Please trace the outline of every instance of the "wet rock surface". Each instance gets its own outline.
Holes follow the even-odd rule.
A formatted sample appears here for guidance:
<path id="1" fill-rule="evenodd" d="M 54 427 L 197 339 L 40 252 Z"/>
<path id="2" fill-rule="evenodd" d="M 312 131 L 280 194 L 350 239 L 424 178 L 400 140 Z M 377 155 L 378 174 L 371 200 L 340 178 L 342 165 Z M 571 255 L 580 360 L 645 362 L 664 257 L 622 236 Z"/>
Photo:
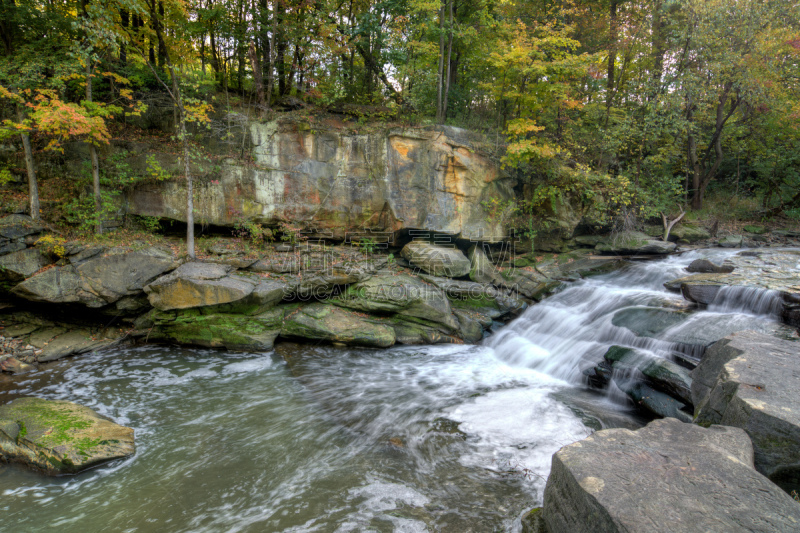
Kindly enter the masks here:
<path id="1" fill-rule="evenodd" d="M 25 397 L 0 406 L 0 452 L 4 461 L 20 463 L 51 475 L 75 473 L 107 461 L 132 455 L 135 451 L 133 429 L 116 424 L 88 408 L 71 402 Z"/>
<path id="2" fill-rule="evenodd" d="M 332 305 L 321 303 L 316 303 L 303 306 L 287 314 L 281 330 L 281 335 L 288 338 L 295 338 L 326 341 L 351 345 L 386 347 L 393 345 L 396 339 L 394 330 L 390 327 L 366 316 Z"/>
<path id="3" fill-rule="evenodd" d="M 800 523 L 800 505 L 753 468 L 753 449 L 747 434 L 739 428 L 716 426 L 707 429 L 673 419 L 664 419 L 652 422 L 638 431 L 616 429 L 599 431 L 580 441 L 564 447 L 553 456 L 552 470 L 546 486 L 542 516 L 550 533 L 611 532 L 668 533 L 706 531 L 724 533 L 735 531 L 750 532 L 795 531 Z"/>

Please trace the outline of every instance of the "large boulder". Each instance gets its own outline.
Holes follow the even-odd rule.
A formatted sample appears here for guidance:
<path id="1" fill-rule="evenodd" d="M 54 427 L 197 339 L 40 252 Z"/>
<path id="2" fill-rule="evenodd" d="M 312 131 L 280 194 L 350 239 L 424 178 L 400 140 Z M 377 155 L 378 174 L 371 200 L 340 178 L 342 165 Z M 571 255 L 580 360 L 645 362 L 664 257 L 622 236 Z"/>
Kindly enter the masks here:
<path id="1" fill-rule="evenodd" d="M 42 225 L 27 215 L 13 214 L 0 219 L 0 237 L 7 240 L 15 240 L 40 233 L 44 230 Z"/>
<path id="2" fill-rule="evenodd" d="M 107 254 L 97 256 L 76 266 L 70 265 L 48 269 L 22 282 L 12 289 L 12 293 L 24 299 L 36 302 L 53 303 L 80 303 L 91 308 L 100 308 L 116 302 L 127 296 L 133 296 L 139 294 L 147 284 L 163 274 L 177 267 L 180 262 L 170 253 L 154 247 L 135 251 L 120 248 L 109 250 Z"/>
<path id="3" fill-rule="evenodd" d="M 597 252 L 605 254 L 637 255 L 642 254 L 667 254 L 672 252 L 677 248 L 675 243 L 656 240 L 645 234 L 640 232 L 631 231 L 618 234 L 608 241 L 599 244 L 594 248 Z"/>
<path id="4" fill-rule="evenodd" d="M 730 235 L 719 239 L 717 242 L 720 247 L 729 248 L 738 248 L 742 246 L 743 238 L 741 235 Z"/>
<path id="5" fill-rule="evenodd" d="M 421 269 L 425 272 L 437 276 L 444 276 L 452 278 L 460 278 L 470 273 L 470 260 L 456 247 L 439 246 L 419 241 L 412 241 L 403 248 L 401 254 L 406 259 L 413 265 Z"/>
<path id="6" fill-rule="evenodd" d="M 0 257 L 0 281 L 16 283 L 30 277 L 38 271 L 52 262 L 37 248 L 28 248 L 23 250 L 17 251 Z"/>
<path id="7" fill-rule="evenodd" d="M 284 283 L 255 276 L 247 277 L 230 273 L 232 266 L 212 263 L 193 262 L 182 265 L 173 272 L 158 279 L 144 288 L 151 305 L 157 309 L 164 311 L 197 308 L 211 308 L 219 312 L 232 312 L 244 314 L 256 314 L 262 312 L 280 302 L 288 291 Z"/>
<path id="8" fill-rule="evenodd" d="M 599 431 L 584 439 L 561 449 L 553 456 L 551 472 L 546 484 L 542 516 L 550 533 L 615 532 L 626 533 L 755 532 L 796 531 L 800 520 L 800 505 L 753 468 L 753 451 L 747 433 L 737 428 L 714 426 L 707 429 L 673 419 L 656 420 L 636 431 L 613 429 Z"/>
<path id="9" fill-rule="evenodd" d="M 392 328 L 373 319 L 367 318 L 356 313 L 331 305 L 323 303 L 314 303 L 300 308 L 287 314 L 280 334 L 285 337 L 318 340 L 353 345 L 387 347 L 395 344 L 395 334 Z"/>
<path id="10" fill-rule="evenodd" d="M 532 267 L 522 268 L 512 268 L 500 269 L 491 262 L 482 248 L 478 246 L 472 246 L 468 253 L 471 264 L 469 276 L 472 281 L 480 283 L 489 283 L 502 288 L 513 291 L 535 301 L 540 301 L 551 294 L 563 285 L 562 281 L 551 279 Z"/>
<path id="11" fill-rule="evenodd" d="M 686 271 L 693 273 L 730 273 L 734 271 L 734 266 L 728 262 L 720 265 L 712 262 L 707 259 L 701 258 L 695 260 L 687 266 Z"/>
<path id="12" fill-rule="evenodd" d="M 445 293 L 449 300 L 452 308 L 470 312 L 478 313 L 492 319 L 520 313 L 527 308 L 527 304 L 506 290 L 499 289 L 490 284 L 451 279 L 442 277 L 421 275 L 422 279 L 434 285 Z"/>
<path id="13" fill-rule="evenodd" d="M 56 330 L 46 331 L 37 331 L 32 337 L 31 344 L 40 348 L 35 359 L 40 362 L 54 361 L 70 355 L 79 354 L 95 351 L 112 346 L 120 341 L 122 335 L 113 335 L 106 331 L 96 333 L 86 329 Z M 32 339 L 37 333 L 40 340 Z"/>
<path id="14" fill-rule="evenodd" d="M 756 468 L 786 490 L 800 490 L 800 400 L 797 393 L 800 388 L 800 343 L 785 341 L 753 331 L 745 331 L 728 337 L 711 348 L 693 373 L 692 395 L 696 409 L 695 420 L 697 424 L 721 424 L 739 427 L 745 430 L 753 442 Z"/>
<path id="15" fill-rule="evenodd" d="M 275 341 L 281 331 L 285 310 L 279 306 L 257 314 L 246 315 L 217 312 L 209 314 L 202 314 L 200 309 L 173 310 L 164 312 L 156 311 L 144 318 L 154 326 L 148 333 L 148 340 L 217 348 L 223 348 L 235 351 L 262 351 L 272 349 Z"/>
<path id="16" fill-rule="evenodd" d="M 699 241 L 710 239 L 711 235 L 705 228 L 691 224 L 680 224 L 672 229 L 670 233 L 670 240 L 675 240 L 682 244 L 692 244 Z"/>
<path id="17" fill-rule="evenodd" d="M 0 407 L 0 453 L 5 461 L 21 463 L 52 475 L 75 473 L 107 461 L 132 455 L 135 451 L 133 429 L 118 425 L 88 408 L 71 402 L 47 400 L 24 396 Z"/>
<path id="18" fill-rule="evenodd" d="M 440 289 L 426 283 L 420 278 L 405 274 L 395 275 L 382 274 L 373 277 L 366 281 L 352 285 L 338 297 L 331 299 L 331 303 L 354 310 L 370 313 L 402 315 L 409 320 L 436 327 L 443 328 L 447 332 L 458 330 L 459 324 L 453 313 L 447 297 Z"/>
<path id="19" fill-rule="evenodd" d="M 348 263 L 341 265 L 327 265 L 324 269 L 304 271 L 291 288 L 291 295 L 301 300 L 306 301 L 314 299 L 324 299 L 345 286 L 367 280 L 373 275 L 375 270 L 368 263 Z"/>

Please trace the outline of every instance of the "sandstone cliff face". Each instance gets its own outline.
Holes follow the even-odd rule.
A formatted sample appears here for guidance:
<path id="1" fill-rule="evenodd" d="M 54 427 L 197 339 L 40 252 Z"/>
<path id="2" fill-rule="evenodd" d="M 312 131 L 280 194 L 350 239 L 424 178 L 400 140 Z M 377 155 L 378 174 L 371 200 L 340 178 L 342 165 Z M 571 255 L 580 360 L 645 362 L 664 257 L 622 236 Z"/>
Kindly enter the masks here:
<path id="1" fill-rule="evenodd" d="M 302 227 L 312 236 L 342 239 L 355 232 L 392 232 L 403 229 L 417 229 L 441 232 L 468 239 L 496 242 L 507 236 L 499 220 L 491 219 L 481 203 L 491 198 L 506 201 L 514 198 L 514 181 L 503 174 L 498 164 L 489 158 L 479 135 L 452 127 L 396 128 L 368 134 L 351 134 L 341 130 L 314 131 L 307 124 L 277 120 L 269 123 L 250 123 L 248 144 L 252 163 L 228 158 L 213 179 L 200 179 L 195 192 L 196 222 L 229 226 L 244 218 L 267 224 L 289 221 Z M 128 195 L 128 212 L 185 221 L 185 186 L 181 176 L 170 181 L 138 187 Z"/>

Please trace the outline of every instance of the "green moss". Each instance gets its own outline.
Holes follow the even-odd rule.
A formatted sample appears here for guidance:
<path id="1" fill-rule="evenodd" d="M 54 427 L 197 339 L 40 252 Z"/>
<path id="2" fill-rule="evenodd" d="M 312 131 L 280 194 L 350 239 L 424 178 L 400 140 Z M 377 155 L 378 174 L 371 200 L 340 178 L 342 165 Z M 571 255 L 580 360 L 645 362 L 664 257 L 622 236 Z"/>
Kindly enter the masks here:
<path id="1" fill-rule="evenodd" d="M 70 442 L 73 438 L 72 433 L 79 430 L 86 429 L 92 426 L 93 422 L 71 413 L 68 407 L 51 404 L 47 402 L 27 402 L 22 404 L 14 405 L 10 412 L 17 418 L 28 420 L 31 424 L 43 429 L 43 434 L 35 439 L 38 445 L 51 448 Z M 20 436 L 27 436 L 29 428 L 21 420 L 17 420 L 21 427 Z"/>
<path id="2" fill-rule="evenodd" d="M 488 308 L 500 310 L 495 300 L 485 295 L 481 295 L 476 298 L 465 298 L 453 297 L 449 298 L 452 306 L 461 309 L 484 309 Z"/>
<path id="3" fill-rule="evenodd" d="M 17 437 L 17 442 L 22 439 L 27 435 L 27 428 L 23 420 L 18 420 L 17 422 L 18 426 L 19 424 L 20 430 Z"/>
<path id="4" fill-rule="evenodd" d="M 105 442 L 100 439 L 101 438 L 91 439 L 87 437 L 79 440 L 74 443 L 74 448 L 76 449 L 77 453 L 86 458 L 90 457 L 90 450 Z"/>

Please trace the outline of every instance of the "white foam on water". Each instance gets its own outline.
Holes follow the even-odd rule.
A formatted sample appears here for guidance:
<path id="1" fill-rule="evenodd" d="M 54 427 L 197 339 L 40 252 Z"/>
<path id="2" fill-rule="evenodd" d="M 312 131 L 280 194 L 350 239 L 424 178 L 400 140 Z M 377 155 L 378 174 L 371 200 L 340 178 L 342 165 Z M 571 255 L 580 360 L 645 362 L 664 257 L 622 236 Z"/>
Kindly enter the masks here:
<path id="1" fill-rule="evenodd" d="M 458 406 L 448 413 L 449 418 L 461 422 L 460 429 L 469 435 L 478 439 L 475 451 L 459 458 L 467 466 L 477 466 L 497 472 L 517 471 L 532 479 L 540 494 L 549 474 L 552 454 L 563 446 L 588 436 L 591 432 L 569 409 L 549 396 L 556 389 L 546 388 L 525 388 L 495 391 Z"/>

